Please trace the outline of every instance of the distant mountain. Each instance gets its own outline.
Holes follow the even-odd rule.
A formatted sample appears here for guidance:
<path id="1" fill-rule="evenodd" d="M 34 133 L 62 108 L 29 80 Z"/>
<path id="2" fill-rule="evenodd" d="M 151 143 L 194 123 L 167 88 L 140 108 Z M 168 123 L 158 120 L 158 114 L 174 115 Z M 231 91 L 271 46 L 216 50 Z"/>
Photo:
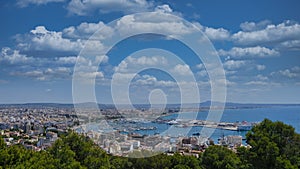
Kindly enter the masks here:
<path id="1" fill-rule="evenodd" d="M 74 108 L 74 104 L 49 103 L 26 103 L 24 104 L 0 104 L 0 107 L 28 107 L 26 108 L 35 107 L 49 107 L 56 108 L 54 107 L 65 108 Z M 263 107 L 282 106 L 300 106 L 300 104 L 266 104 L 246 103 L 238 103 L 228 102 L 226 103 L 225 104 L 225 108 L 229 109 L 240 108 L 252 108 Z M 206 102 L 198 103 L 189 103 L 181 105 L 182 104 L 168 104 L 167 103 L 166 108 L 173 109 L 177 109 L 183 106 L 183 108 L 197 108 L 207 109 L 212 105 L 211 101 L 204 101 Z M 86 103 L 80 103 L 76 104 L 76 107 L 85 108 L 90 108 L 94 107 L 96 103 L 88 102 Z M 149 104 L 134 104 L 133 106 L 137 109 L 148 109 L 152 106 Z M 99 109 L 111 109 L 115 108 L 115 105 L 111 104 L 98 104 Z M 221 102 L 213 102 L 214 104 L 213 105 L 218 106 L 216 107 L 223 105 Z M 128 105 L 123 104 L 125 105 L 119 105 L 119 107 L 124 108 L 128 108 L 132 107 Z M 159 104 L 155 105 L 151 105 L 154 107 L 161 107 L 164 105 L 160 105 Z"/>

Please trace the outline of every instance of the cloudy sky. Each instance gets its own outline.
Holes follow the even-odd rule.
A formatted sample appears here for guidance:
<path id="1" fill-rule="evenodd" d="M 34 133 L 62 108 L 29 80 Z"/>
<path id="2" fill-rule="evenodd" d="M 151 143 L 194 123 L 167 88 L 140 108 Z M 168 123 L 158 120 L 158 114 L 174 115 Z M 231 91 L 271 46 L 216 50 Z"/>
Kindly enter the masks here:
<path id="1" fill-rule="evenodd" d="M 123 91 L 112 86 L 112 79 L 117 78 L 115 82 L 124 83 L 120 79 L 131 76 L 128 95 L 134 103 L 162 102 L 179 103 L 182 96 L 179 89 L 180 85 L 184 86 L 186 96 L 184 102 L 195 102 L 194 90 L 190 86 L 196 85 L 199 89 L 201 101 L 210 100 L 211 82 L 206 69 L 209 66 L 196 59 L 195 54 L 175 39 L 195 30 L 201 30 L 211 42 L 218 54 L 226 75 L 227 93 L 227 101 L 231 102 L 252 103 L 300 103 L 300 28 L 299 1 L 255 1 L 243 2 L 235 0 L 226 3 L 217 1 L 194 1 L 190 0 L 182 1 L 110 0 L 15 0 L 11 1 L 0 1 L 0 15 L 1 19 L 0 40 L 0 103 L 18 103 L 39 102 L 72 103 L 72 81 L 74 68 L 77 60 L 84 65 L 78 65 L 78 77 L 88 84 L 90 80 L 95 82 L 95 95 L 99 103 L 112 103 L 112 97 L 123 96 Z M 107 53 L 101 54 L 107 47 L 106 40 L 112 37 L 116 33 L 123 35 L 146 31 L 151 32 L 159 32 L 163 35 L 146 34 L 128 38 L 117 44 Z M 81 58 L 77 57 L 84 50 L 89 50 L 88 58 Z M 139 16 L 131 15 L 138 12 L 153 12 L 148 16 Z M 182 22 L 179 18 L 184 19 L 196 27 L 191 28 Z M 163 18 L 165 14 L 177 16 L 178 18 Z M 84 98 L 84 89 L 79 94 Z M 113 26 L 111 22 L 117 19 Z M 165 38 L 165 34 L 172 36 Z M 195 79 L 189 78 L 191 74 Z M 79 101 L 92 101 L 83 99 Z M 96 35 L 92 36 L 97 31 Z"/>

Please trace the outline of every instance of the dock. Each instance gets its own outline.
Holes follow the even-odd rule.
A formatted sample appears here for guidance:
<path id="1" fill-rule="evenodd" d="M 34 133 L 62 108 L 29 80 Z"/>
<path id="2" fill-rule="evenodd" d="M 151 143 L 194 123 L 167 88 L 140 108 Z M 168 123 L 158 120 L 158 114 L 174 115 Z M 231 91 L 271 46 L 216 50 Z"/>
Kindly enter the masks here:
<path id="1" fill-rule="evenodd" d="M 176 127 L 190 127 L 199 126 L 203 127 L 221 129 L 225 130 L 238 131 L 246 131 L 251 130 L 251 128 L 256 124 L 250 123 L 245 124 L 241 123 L 222 122 L 213 122 L 202 120 L 194 120 L 180 119 L 168 121 L 166 123 L 170 125 L 174 125 Z"/>

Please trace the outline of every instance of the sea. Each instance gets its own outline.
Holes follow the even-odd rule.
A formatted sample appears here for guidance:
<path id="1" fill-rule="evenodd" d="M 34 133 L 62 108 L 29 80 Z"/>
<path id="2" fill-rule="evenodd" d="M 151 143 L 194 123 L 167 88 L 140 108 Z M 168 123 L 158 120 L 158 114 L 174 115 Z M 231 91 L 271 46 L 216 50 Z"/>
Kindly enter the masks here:
<path id="1" fill-rule="evenodd" d="M 285 123 L 294 127 L 296 132 L 300 134 L 300 105 L 295 106 L 295 105 L 290 106 L 282 105 L 274 105 L 276 106 L 271 106 L 251 108 L 243 108 L 229 109 L 225 109 L 222 115 L 221 122 L 240 122 L 244 121 L 251 122 L 262 122 L 265 118 L 269 119 L 273 121 L 281 121 Z M 157 123 L 153 122 L 149 123 L 145 123 L 141 126 L 153 126 L 157 128 L 153 130 L 141 130 L 135 132 L 142 134 L 151 135 L 163 133 L 169 130 L 171 126 L 165 123 Z M 247 131 L 235 131 L 220 129 L 215 129 L 210 138 L 217 144 L 218 139 L 224 136 L 231 135 L 241 135 L 244 139 Z M 188 112 L 187 115 L 195 115 L 198 120 L 205 120 L 208 115 L 208 109 L 207 111 L 193 112 Z M 197 126 L 189 128 L 187 136 L 191 136 L 202 131 L 203 127 Z M 176 120 L 179 114 L 169 114 L 171 115 L 164 116 L 163 119 L 170 120 Z M 173 127 L 173 130 L 180 132 L 186 129 L 178 127 L 177 129 Z M 245 140 L 243 143 L 246 144 Z"/>

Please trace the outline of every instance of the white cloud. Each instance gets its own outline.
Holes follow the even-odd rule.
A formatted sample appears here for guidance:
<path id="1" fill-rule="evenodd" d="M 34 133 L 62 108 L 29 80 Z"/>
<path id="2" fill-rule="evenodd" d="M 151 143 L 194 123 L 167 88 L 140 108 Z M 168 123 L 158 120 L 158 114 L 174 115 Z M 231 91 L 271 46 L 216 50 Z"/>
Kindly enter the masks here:
<path id="1" fill-rule="evenodd" d="M 259 88 L 253 89 L 249 88 L 252 90 L 264 91 L 268 89 L 268 87 L 275 87 L 273 86 L 278 87 L 282 85 L 279 83 L 269 81 L 253 80 L 254 81 L 249 81 L 244 83 L 244 85 L 251 86 L 263 86 L 263 89 L 257 89 Z"/>
<path id="2" fill-rule="evenodd" d="M 155 7 L 155 11 L 159 12 L 172 13 L 173 11 L 170 7 L 169 5 L 165 4 L 163 5 L 162 5 Z"/>
<path id="3" fill-rule="evenodd" d="M 143 76 L 138 76 L 137 80 L 136 80 L 132 83 L 135 85 L 147 85 L 159 87 L 172 87 L 176 86 L 176 82 L 172 81 L 159 80 L 155 77 L 150 75 L 141 75 Z"/>
<path id="4" fill-rule="evenodd" d="M 93 78 L 93 77 L 102 78 L 104 77 L 104 72 L 98 71 L 98 64 L 101 60 L 101 63 L 105 63 L 108 61 L 108 57 L 106 55 L 102 56 L 96 56 L 92 58 L 85 58 L 73 56 L 64 57 L 48 58 L 38 58 L 28 57 L 25 55 L 20 55 L 16 49 L 11 55 L 5 55 L 0 57 L 0 63 L 3 61 L 7 62 L 11 65 L 15 66 L 14 69 L 10 70 L 10 75 L 17 76 L 27 77 L 32 78 L 38 80 L 45 80 L 64 79 L 68 79 L 72 78 L 74 66 L 78 60 L 80 63 L 77 68 L 77 77 L 89 80 Z M 6 49 L 2 49 L 4 54 Z M 27 63 L 35 63 L 33 64 L 25 64 Z M 23 66 L 19 66 L 20 63 Z"/>
<path id="5" fill-rule="evenodd" d="M 91 51 L 91 55 L 103 50 L 106 47 L 101 42 L 101 40 L 111 36 L 115 33 L 120 33 L 121 35 L 132 34 L 143 31 L 154 32 L 159 32 L 162 34 L 166 34 L 174 37 L 195 32 L 196 28 L 190 25 L 186 25 L 183 21 L 176 17 L 167 17 L 170 16 L 162 12 L 155 12 L 146 16 L 144 15 L 127 16 L 123 17 L 116 23 L 115 27 L 110 27 L 102 22 L 92 23 L 83 22 L 77 26 L 71 26 L 66 28 L 61 31 L 54 31 L 48 30 L 43 26 L 38 26 L 29 33 L 21 35 L 16 35 L 16 39 L 20 50 L 29 51 L 41 51 L 64 52 L 72 52 L 69 54 L 77 54 L 84 46 L 87 51 Z M 215 29 L 206 27 L 203 29 L 211 39 L 215 40 L 226 39 L 230 35 L 228 31 L 222 28 Z M 157 8 L 161 10 L 172 11 L 168 5 L 162 5 Z M 102 31 L 97 33 L 95 39 L 89 39 L 91 35 L 99 30 Z M 90 43 L 86 43 L 88 38 Z"/>
<path id="6" fill-rule="evenodd" d="M 155 56 L 151 57 L 142 56 L 142 57 L 135 58 L 131 57 L 128 57 L 128 61 L 133 64 L 136 64 L 145 66 L 149 65 L 148 66 L 160 64 L 160 65 L 164 65 L 168 62 L 167 61 L 164 57 L 159 56 Z"/>
<path id="7" fill-rule="evenodd" d="M 83 47 L 84 43 L 79 39 L 73 41 L 62 37 L 62 32 L 50 31 L 49 31 L 43 26 L 37 26 L 34 30 L 30 30 L 30 34 L 23 35 L 25 36 L 19 35 L 17 37 L 17 41 L 20 42 L 18 45 L 21 49 L 26 50 L 34 50 L 41 51 L 46 50 L 67 51 L 76 51 L 76 52 L 80 51 Z"/>
<path id="8" fill-rule="evenodd" d="M 264 29 L 258 30 L 253 30 L 249 32 L 241 31 L 238 32 L 232 35 L 232 38 L 236 43 L 246 45 L 255 45 L 264 44 L 269 43 L 267 44 L 274 43 L 278 43 L 290 40 L 296 40 L 300 38 L 300 25 L 291 21 L 287 21 L 276 25 L 270 24 L 265 27 Z"/>
<path id="9" fill-rule="evenodd" d="M 245 22 L 240 24 L 241 29 L 246 32 L 249 32 L 256 31 L 264 29 L 270 24 L 271 24 L 271 21 L 267 20 L 264 20 L 257 23 L 253 22 Z"/>
<path id="10" fill-rule="evenodd" d="M 255 47 L 248 47 L 246 48 L 234 47 L 228 51 L 226 51 L 222 49 L 218 51 L 219 55 L 224 56 L 230 56 L 235 58 L 250 57 L 265 57 L 278 56 L 279 54 L 279 52 L 273 49 L 266 48 L 266 47 L 257 46 Z"/>
<path id="11" fill-rule="evenodd" d="M 270 79 L 266 76 L 264 76 L 260 74 L 255 77 L 255 78 L 262 81 L 268 80 Z"/>
<path id="12" fill-rule="evenodd" d="M 68 57 L 60 57 L 55 59 L 57 63 L 58 62 L 60 64 L 71 64 L 75 65 L 76 61 L 77 61 L 77 57 L 75 56 L 72 56 Z"/>
<path id="13" fill-rule="evenodd" d="M 150 56 L 152 57 L 142 56 L 137 58 L 130 56 L 128 56 L 125 60 L 121 61 L 121 62 L 118 66 L 114 68 L 116 72 L 129 72 L 132 70 L 130 69 L 136 70 L 143 67 L 152 66 L 158 66 L 156 65 L 165 66 L 167 63 L 167 61 L 165 57 L 159 56 Z"/>
<path id="14" fill-rule="evenodd" d="M 264 85 L 269 85 L 269 83 L 264 81 L 248 81 L 250 82 L 246 82 L 245 85 L 261 85 L 266 86 Z"/>
<path id="15" fill-rule="evenodd" d="M 67 8 L 69 12 L 78 15 L 86 15 L 91 14 L 91 13 L 96 11 L 101 13 L 116 12 L 131 13 L 136 12 L 140 12 L 149 11 L 153 6 L 152 2 L 149 2 L 145 0 L 94 0 L 90 0 L 86 1 L 82 0 L 71 0 L 68 5 Z"/>
<path id="16" fill-rule="evenodd" d="M 298 66 L 294 66 L 296 67 L 293 67 L 289 69 L 280 70 L 275 72 L 271 72 L 271 76 L 275 77 L 279 77 L 282 76 L 290 79 L 294 79 L 299 77 L 300 75 L 300 67 Z"/>
<path id="17" fill-rule="evenodd" d="M 71 68 L 63 67 L 48 68 L 42 67 L 44 68 L 39 68 L 35 70 L 27 70 L 11 72 L 10 75 L 26 77 L 29 77 L 38 80 L 42 81 L 46 80 L 61 79 L 66 79 L 70 78 L 72 74 L 72 70 Z"/>
<path id="18" fill-rule="evenodd" d="M 211 40 L 228 40 L 230 36 L 230 32 L 229 34 L 228 30 L 221 28 L 216 28 L 218 29 L 206 27 L 204 30 L 204 32 L 208 37 Z"/>
<path id="19" fill-rule="evenodd" d="M 76 76 L 78 79 L 78 77 L 83 79 L 86 80 L 91 80 L 95 78 L 102 78 L 104 77 L 104 73 L 100 71 L 90 72 L 84 72 L 80 71 L 82 72 L 77 72 Z"/>
<path id="20" fill-rule="evenodd" d="M 228 79 L 226 79 L 226 86 L 235 86 L 237 83 L 233 81 L 231 81 Z M 225 83 L 223 82 L 218 82 L 222 85 Z"/>
<path id="21" fill-rule="evenodd" d="M 213 28 L 204 26 L 197 22 L 192 23 L 199 28 L 209 39 L 214 41 L 223 40 L 230 40 L 230 36 L 231 36 L 229 31 L 223 28 Z"/>
<path id="22" fill-rule="evenodd" d="M 67 0 L 17 0 L 17 5 L 20 7 L 26 7 L 30 5 L 30 4 L 39 5 L 44 5 L 48 3 L 57 2 L 63 2 Z"/>
<path id="23" fill-rule="evenodd" d="M 50 58 L 44 57 L 46 58 L 36 57 L 29 57 L 24 54 L 20 54 L 19 50 L 13 50 L 9 48 L 2 48 L 0 56 L 0 64 L 3 63 L 0 68 L 8 66 L 13 66 L 13 69 L 8 69 L 8 72 L 10 75 L 17 76 L 27 77 L 39 80 L 46 80 L 61 79 L 70 78 L 73 73 L 73 67 L 77 60 L 76 56 Z M 100 59 L 107 61 L 107 56 L 99 56 L 95 58 L 95 60 Z M 89 63 L 89 61 L 85 59 L 81 62 Z M 95 65 L 88 65 L 89 67 L 93 67 Z"/>
<path id="24" fill-rule="evenodd" d="M 177 64 L 172 71 L 175 73 L 176 73 L 180 75 L 191 75 L 192 73 L 191 69 L 190 69 L 189 65 L 183 64 L 185 65 L 180 64 Z"/>
<path id="25" fill-rule="evenodd" d="M 260 71 L 267 69 L 266 68 L 266 66 L 264 65 L 256 65 L 256 69 Z"/>
<path id="26" fill-rule="evenodd" d="M 143 32 L 159 32 L 160 34 L 174 36 L 174 37 L 187 34 L 192 33 L 196 31 L 196 28 L 183 22 L 180 18 L 174 17 L 170 17 L 170 15 L 160 12 L 153 12 L 155 13 L 150 13 L 147 15 L 130 15 L 122 17 L 117 23 L 115 30 L 122 35 L 135 34 L 142 31 Z"/>
<path id="27" fill-rule="evenodd" d="M 208 74 L 206 70 L 201 70 L 196 73 L 201 77 L 208 77 Z"/>
<path id="28" fill-rule="evenodd" d="M 248 63 L 247 61 L 237 60 L 230 60 L 226 61 L 223 65 L 226 69 L 232 70 L 239 69 L 244 66 Z"/>
<path id="29" fill-rule="evenodd" d="M 201 64 L 197 64 L 196 67 L 197 68 L 201 70 L 205 69 L 205 68 L 204 64 L 200 63 Z"/>
<path id="30" fill-rule="evenodd" d="M 84 22 L 79 25 L 75 27 L 73 26 L 66 28 L 62 31 L 63 35 L 63 37 L 79 39 L 87 39 L 91 36 L 97 31 L 101 30 L 101 34 L 96 34 L 101 36 L 97 38 L 99 39 L 103 39 L 112 35 L 113 31 L 112 28 L 109 27 L 101 21 L 97 23 L 90 23 Z"/>
<path id="31" fill-rule="evenodd" d="M 3 62 L 8 62 L 10 64 L 19 64 L 19 63 L 23 64 L 27 62 L 35 60 L 31 57 L 27 57 L 26 55 L 22 54 L 17 50 L 13 50 L 7 47 L 3 47 L 5 48 L 2 48 L 0 56 L 0 63 Z"/>
<path id="32" fill-rule="evenodd" d="M 294 50 L 300 50 L 300 40 L 289 40 L 291 41 L 286 41 L 279 44 L 278 47 L 281 48 L 289 49 Z"/>
<path id="33" fill-rule="evenodd" d="M 286 70 L 280 70 L 278 73 L 284 76 L 291 78 L 297 77 L 299 75 L 296 73 L 292 72 L 288 69 L 284 69 Z"/>
<path id="34" fill-rule="evenodd" d="M 233 70 L 225 70 L 225 74 L 228 75 L 233 75 L 237 73 L 237 71 Z"/>

